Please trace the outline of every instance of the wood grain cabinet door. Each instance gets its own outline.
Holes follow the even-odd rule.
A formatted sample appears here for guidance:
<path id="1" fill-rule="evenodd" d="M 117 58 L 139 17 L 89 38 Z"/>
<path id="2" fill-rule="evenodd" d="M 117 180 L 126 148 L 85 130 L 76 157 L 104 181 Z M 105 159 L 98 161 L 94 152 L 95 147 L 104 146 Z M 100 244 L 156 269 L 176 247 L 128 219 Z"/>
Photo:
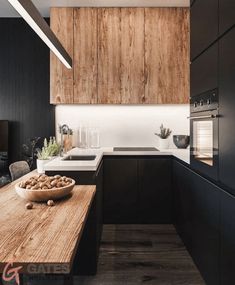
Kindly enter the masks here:
<path id="1" fill-rule="evenodd" d="M 141 103 L 144 96 L 144 8 L 105 8 L 103 9 L 99 9 L 99 19 L 98 44 L 99 48 L 98 53 L 98 102 L 104 104 L 104 103 L 119 104 L 136 104 Z"/>
<path id="2" fill-rule="evenodd" d="M 97 103 L 97 19 L 98 13 L 96 8 L 74 8 L 74 61 L 73 65 L 74 71 L 74 103 L 77 104 L 79 103 L 84 104 L 93 104 Z"/>
<path id="3" fill-rule="evenodd" d="M 161 104 L 188 103 L 189 97 L 189 10 L 186 8 L 145 8 L 145 90 L 145 103 L 152 104 Z"/>
<path id="4" fill-rule="evenodd" d="M 121 68 L 120 72 L 121 88 L 121 104 L 139 104 L 144 102 L 144 8 L 122 8 L 121 11 L 121 51 L 120 49 L 121 57 Z"/>
<path id="5" fill-rule="evenodd" d="M 73 69 L 67 69 L 55 55 L 51 51 L 50 60 L 50 104 L 64 104 L 73 103 Z M 55 34 L 73 60 L 73 8 L 51 8 L 50 17 L 50 25 L 52 30 Z"/>
<path id="6" fill-rule="evenodd" d="M 120 54 L 121 46 L 121 8 L 102 8 L 98 10 L 98 103 L 103 104 L 116 104 L 121 103 L 121 77 L 120 79 L 121 71 L 121 52 Z"/>

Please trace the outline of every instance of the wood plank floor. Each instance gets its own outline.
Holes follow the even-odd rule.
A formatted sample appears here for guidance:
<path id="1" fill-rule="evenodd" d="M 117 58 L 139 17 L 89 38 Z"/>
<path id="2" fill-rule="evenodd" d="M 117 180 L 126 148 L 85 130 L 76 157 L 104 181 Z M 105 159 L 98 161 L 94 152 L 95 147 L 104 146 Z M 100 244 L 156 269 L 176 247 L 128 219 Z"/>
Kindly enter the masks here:
<path id="1" fill-rule="evenodd" d="M 173 225 L 104 225 L 102 240 L 97 276 L 74 277 L 73 285 L 136 285 L 140 284 L 155 285 L 205 285 L 200 274 L 194 264 L 177 233 Z M 63 279 L 59 277 L 55 279 L 48 279 L 48 277 L 43 278 L 40 275 L 38 278 L 26 279 L 24 285 L 64 285 Z"/>
<path id="2" fill-rule="evenodd" d="M 173 225 L 105 225 L 104 227 L 100 252 L 100 256 L 97 275 L 92 277 L 78 277 L 74 278 L 74 285 L 129 285 L 136 284 L 165 285 L 201 285 L 205 284 L 202 279 L 191 258 L 185 248 L 181 240 L 177 234 Z"/>

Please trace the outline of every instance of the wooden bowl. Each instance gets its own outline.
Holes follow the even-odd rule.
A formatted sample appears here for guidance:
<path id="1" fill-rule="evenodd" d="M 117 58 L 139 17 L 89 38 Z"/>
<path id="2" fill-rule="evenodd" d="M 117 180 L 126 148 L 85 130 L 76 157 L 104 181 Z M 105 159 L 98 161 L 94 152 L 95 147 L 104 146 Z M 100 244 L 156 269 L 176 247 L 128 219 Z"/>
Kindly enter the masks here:
<path id="1" fill-rule="evenodd" d="M 59 188 L 42 190 L 35 190 L 27 189 L 19 187 L 19 184 L 21 183 L 16 184 L 15 189 L 16 193 L 22 198 L 29 201 L 35 202 L 39 202 L 51 200 L 57 200 L 62 198 L 66 196 L 72 191 L 75 184 L 75 182 L 73 179 L 70 185 Z"/>

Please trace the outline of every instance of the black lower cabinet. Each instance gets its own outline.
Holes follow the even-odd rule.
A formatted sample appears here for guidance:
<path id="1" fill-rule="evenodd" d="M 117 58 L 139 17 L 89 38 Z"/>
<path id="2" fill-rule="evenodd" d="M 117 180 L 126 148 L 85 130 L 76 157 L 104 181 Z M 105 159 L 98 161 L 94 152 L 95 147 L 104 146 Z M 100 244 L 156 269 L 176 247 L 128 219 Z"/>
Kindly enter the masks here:
<path id="1" fill-rule="evenodd" d="M 104 223 L 120 224 L 121 223 L 125 224 L 138 222 L 137 213 L 137 203 L 138 195 L 137 191 L 138 187 L 138 164 L 137 159 L 129 157 L 106 157 L 104 161 L 104 188 L 103 211 Z"/>
<path id="2" fill-rule="evenodd" d="M 172 223 L 172 192 L 171 188 L 172 168 L 172 162 L 170 158 L 158 158 L 138 158 L 138 178 L 139 182 L 138 197 L 138 219 L 139 223 L 150 224 L 162 224 Z"/>
<path id="3" fill-rule="evenodd" d="M 191 253 L 195 262 L 207 284 L 215 285 L 220 284 L 219 279 L 219 259 L 220 237 L 220 208 L 219 189 L 215 186 L 194 172 L 192 178 L 192 212 L 192 249 Z"/>
<path id="4" fill-rule="evenodd" d="M 219 284 L 220 274 L 219 260 L 220 256 L 220 197 L 219 199 L 220 189 L 205 179 L 181 164 L 175 161 L 173 170 L 174 176 L 173 182 L 174 192 L 174 200 L 175 222 L 178 232 L 184 242 L 194 261 L 201 273 L 207 284 L 215 285 Z"/>
<path id="5" fill-rule="evenodd" d="M 235 197 L 225 192 L 221 191 L 220 195 L 221 199 L 221 285 L 230 285 L 235 283 Z"/>
<path id="6" fill-rule="evenodd" d="M 171 191 L 172 163 L 171 158 L 147 157 L 132 157 L 106 157 L 104 161 L 104 222 L 117 224 L 122 223 L 142 223 L 146 224 L 157 223 L 172 223 L 172 195 Z"/>
<path id="7" fill-rule="evenodd" d="M 174 210 L 173 220 L 176 227 L 177 231 L 182 239 L 189 252 L 192 253 L 192 230 L 193 226 L 192 213 L 193 215 L 192 207 L 193 203 L 192 184 L 192 173 L 185 167 L 176 161 L 173 161 L 173 182 Z"/>
<path id="8" fill-rule="evenodd" d="M 78 185 L 96 185 L 96 193 L 90 210 L 78 248 L 77 253 L 74 259 L 73 267 L 72 271 L 74 275 L 92 275 L 96 274 L 99 255 L 99 250 L 102 232 L 103 222 L 103 160 L 98 167 L 97 171 L 85 172 L 87 171 L 47 171 L 46 174 L 49 175 L 53 175 L 57 174 L 64 175 L 70 177 L 74 179 Z"/>

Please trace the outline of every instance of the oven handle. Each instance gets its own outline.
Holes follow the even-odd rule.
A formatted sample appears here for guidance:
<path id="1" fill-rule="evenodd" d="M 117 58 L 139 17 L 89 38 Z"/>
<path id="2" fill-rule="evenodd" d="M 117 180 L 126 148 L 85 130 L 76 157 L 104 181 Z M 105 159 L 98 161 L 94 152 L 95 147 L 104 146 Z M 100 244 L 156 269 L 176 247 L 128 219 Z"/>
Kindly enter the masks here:
<path id="1" fill-rule="evenodd" d="M 195 119 L 202 119 L 213 118 L 217 118 L 220 116 L 218 115 L 206 115 L 202 116 L 191 116 L 186 118 L 191 120 Z"/>

